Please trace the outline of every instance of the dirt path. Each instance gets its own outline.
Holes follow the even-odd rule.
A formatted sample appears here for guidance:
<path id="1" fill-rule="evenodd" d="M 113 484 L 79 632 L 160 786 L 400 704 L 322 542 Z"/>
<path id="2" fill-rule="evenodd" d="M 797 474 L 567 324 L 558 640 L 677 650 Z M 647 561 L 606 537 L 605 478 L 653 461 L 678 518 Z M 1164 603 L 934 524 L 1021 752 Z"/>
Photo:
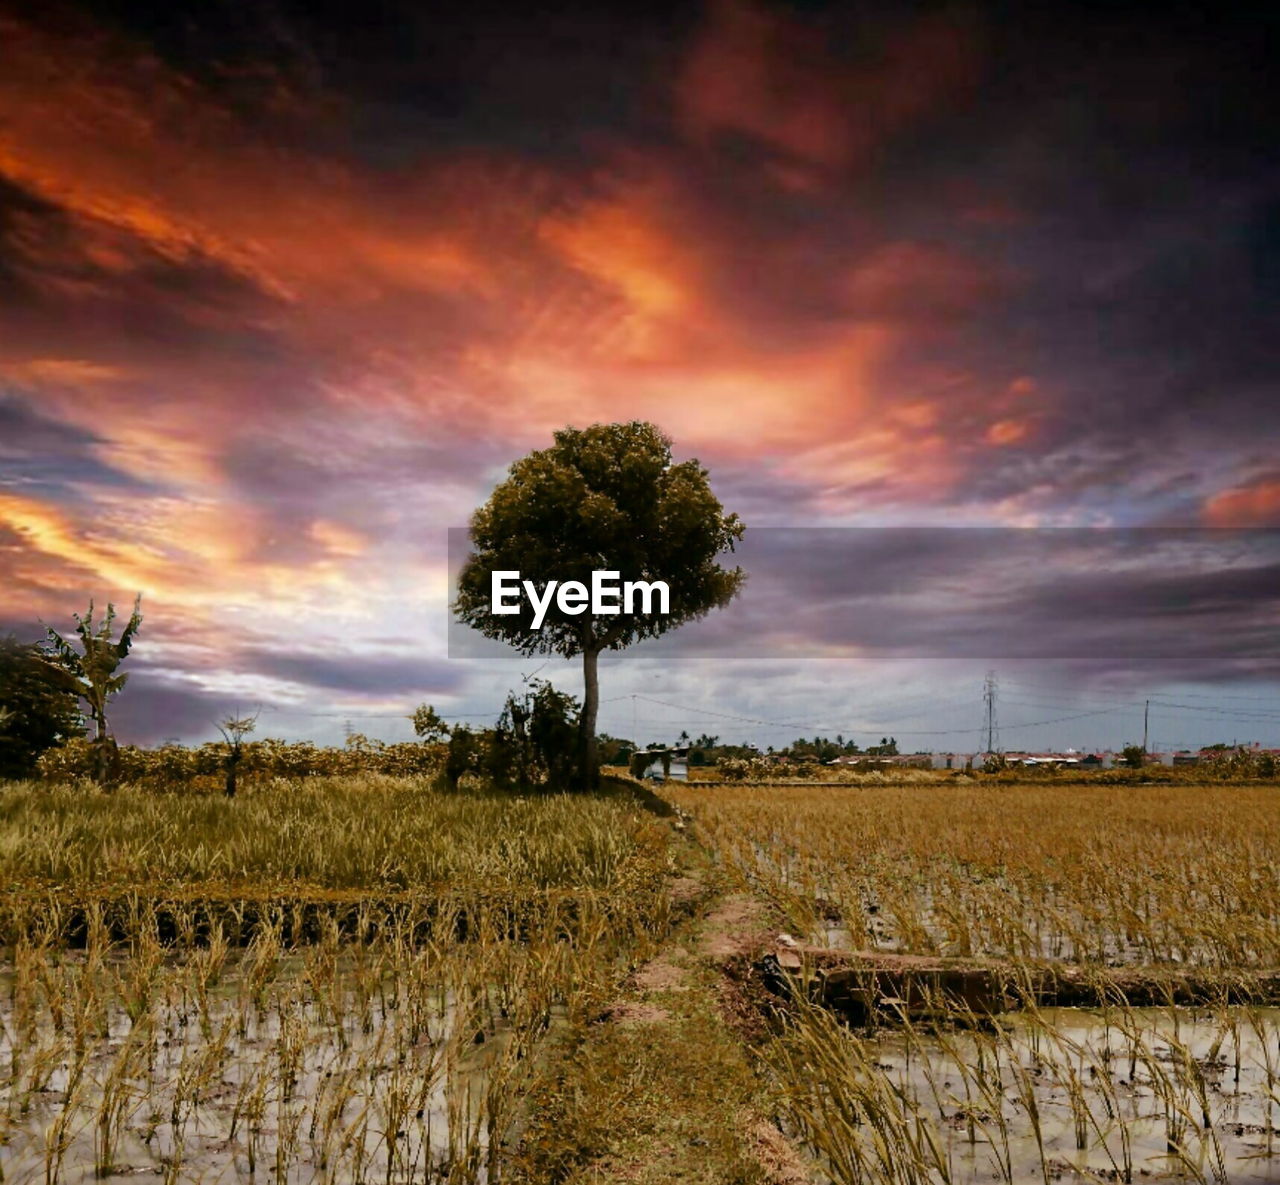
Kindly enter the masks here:
<path id="1" fill-rule="evenodd" d="M 675 1181 L 713 1185 L 808 1185 L 813 1180 L 800 1153 L 772 1123 L 765 1089 L 751 1062 L 731 972 L 776 937 L 776 926 L 761 902 L 723 890 L 706 855 L 674 820 L 673 841 L 680 868 L 671 885 L 672 896 L 687 912 L 659 952 L 632 972 L 571 1053 L 561 1088 L 541 1103 L 522 1150 L 525 1179 L 580 1185 L 650 1185 Z"/>

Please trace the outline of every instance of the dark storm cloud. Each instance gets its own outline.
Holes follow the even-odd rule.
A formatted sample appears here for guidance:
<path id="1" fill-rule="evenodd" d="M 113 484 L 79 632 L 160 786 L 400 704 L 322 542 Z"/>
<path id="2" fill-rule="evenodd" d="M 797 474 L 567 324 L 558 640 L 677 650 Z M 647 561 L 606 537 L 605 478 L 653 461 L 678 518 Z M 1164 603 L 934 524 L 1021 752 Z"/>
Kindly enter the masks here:
<path id="1" fill-rule="evenodd" d="M 459 669 L 439 659 L 390 657 L 365 654 L 322 655 L 261 650 L 243 652 L 239 657 L 239 666 L 248 671 L 312 688 L 356 694 L 393 695 L 444 694 L 457 689 L 463 679 Z"/>
<path id="2" fill-rule="evenodd" d="M 165 677 L 139 668 L 131 677 L 128 688 L 111 704 L 110 719 L 113 733 L 121 742 L 147 746 L 173 739 L 215 735 L 217 722 L 244 705 L 232 696 L 208 692 L 181 680 Z"/>
<path id="3" fill-rule="evenodd" d="M 266 117 L 296 140 L 359 156 L 377 166 L 393 167 L 424 154 L 479 147 L 581 160 L 589 133 L 614 134 L 627 127 L 636 132 L 653 119 L 651 83 L 670 71 L 676 48 L 697 24 L 696 8 L 656 3 L 556 9 L 489 1 L 444 9 L 398 0 L 386 0 L 348 12 L 294 0 L 278 0 L 249 8 L 228 0 L 198 6 L 123 5 L 112 18 L 119 29 L 147 41 L 171 65 L 220 93 L 230 105 L 260 120 Z M 316 95 L 328 96 L 341 113 L 340 130 L 299 117 Z"/>
<path id="4" fill-rule="evenodd" d="M 872 655 L 939 658 L 1069 658 L 1086 655 L 1102 665 L 1129 659 L 1200 660 L 1211 666 L 1280 658 L 1280 532 L 1136 529 L 947 529 L 818 531 L 758 531 L 742 555 L 749 583 L 739 602 L 705 626 L 692 626 L 683 644 L 696 652 L 698 633 L 706 628 L 727 649 L 735 639 L 752 638 L 759 654 L 771 646 L 854 648 Z"/>
<path id="5" fill-rule="evenodd" d="M 103 463 L 93 455 L 93 448 L 102 443 L 102 438 L 93 433 L 40 414 L 33 401 L 0 387 L 0 489 L 20 487 L 62 488 L 69 482 L 79 482 L 144 492 L 148 485 L 128 474 Z"/>
<path id="6" fill-rule="evenodd" d="M 1165 662 L 1212 672 L 1259 671 L 1280 658 L 1280 531 L 1193 529 L 919 529 L 761 528 L 750 531 L 733 559 L 747 572 L 746 587 L 729 607 L 639 649 L 648 655 L 753 659 L 826 654 L 877 658 L 1090 660 L 1097 672 L 1124 671 L 1133 662 Z M 489 657 L 498 652 L 456 623 L 450 631 L 451 654 Z"/>

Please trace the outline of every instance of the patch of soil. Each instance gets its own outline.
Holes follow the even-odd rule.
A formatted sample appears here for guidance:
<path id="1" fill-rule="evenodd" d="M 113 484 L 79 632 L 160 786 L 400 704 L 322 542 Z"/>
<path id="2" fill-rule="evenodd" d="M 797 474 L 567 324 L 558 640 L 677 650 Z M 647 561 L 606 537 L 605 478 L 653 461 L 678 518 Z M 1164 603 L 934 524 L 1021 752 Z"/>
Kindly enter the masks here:
<path id="1" fill-rule="evenodd" d="M 660 1023 L 670 1019 L 670 1013 L 662 1007 L 636 1001 L 622 1000 L 612 1004 L 597 1018 L 598 1022 L 611 1022 L 622 1026 Z"/>
<path id="2" fill-rule="evenodd" d="M 1041 1004 L 1095 1007 L 1123 999 L 1132 1006 L 1169 1004 L 1270 1003 L 1280 1000 L 1280 972 L 1274 971 L 1228 976 L 1210 969 L 1129 966 L 1101 968 L 1050 962 L 1018 966 L 1001 959 L 956 958 L 867 951 L 839 951 L 787 941 L 776 942 L 763 962 L 773 964 L 773 983 L 765 970 L 758 978 L 769 989 L 787 996 L 805 968 L 815 975 L 809 989 L 813 998 L 861 1023 L 887 1004 L 886 1014 L 935 1010 L 943 998 L 983 1015 L 1018 1008 L 1029 995 Z"/>
<path id="3" fill-rule="evenodd" d="M 706 917 L 702 940 L 702 953 L 719 964 L 734 958 L 754 954 L 772 943 L 773 929 L 767 908 L 754 898 L 739 894 L 726 896 Z"/>
<path id="4" fill-rule="evenodd" d="M 679 910 L 693 905 L 706 891 L 704 883 L 701 879 L 691 876 L 684 875 L 675 877 L 669 882 L 668 891 L 673 906 Z"/>
<path id="5" fill-rule="evenodd" d="M 629 980 L 635 989 L 643 992 L 660 991 L 684 991 L 690 988 L 685 971 L 679 966 L 660 955 L 636 970 Z M 681 952 L 671 952 L 677 955 Z"/>

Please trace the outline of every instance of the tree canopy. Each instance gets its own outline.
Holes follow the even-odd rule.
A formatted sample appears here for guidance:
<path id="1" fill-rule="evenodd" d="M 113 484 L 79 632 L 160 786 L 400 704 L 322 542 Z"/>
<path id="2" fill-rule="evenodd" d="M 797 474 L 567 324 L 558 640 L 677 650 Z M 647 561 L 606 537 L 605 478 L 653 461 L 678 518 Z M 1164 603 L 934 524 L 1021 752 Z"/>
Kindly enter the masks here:
<path id="1" fill-rule="evenodd" d="M 745 578 L 740 568 L 724 569 L 717 560 L 742 537 L 744 527 L 736 514 L 725 514 L 708 481 L 708 472 L 696 459 L 673 464 L 670 439 L 651 423 L 631 422 L 557 431 L 551 448 L 534 451 L 511 466 L 509 474 L 471 519 L 471 551 L 460 576 L 455 612 L 467 624 L 528 654 L 539 652 L 575 656 L 588 649 L 618 649 L 664 633 L 729 602 Z M 617 615 L 565 614 L 554 601 L 540 629 L 532 630 L 533 608 L 523 601 L 518 615 L 496 616 L 490 612 L 491 573 L 498 570 L 517 570 L 541 589 L 551 580 L 590 582 L 593 570 L 617 571 L 622 581 L 666 581 L 670 590 L 669 614 L 621 613 Z"/>
<path id="2" fill-rule="evenodd" d="M 97 748 L 96 775 L 101 782 L 106 780 L 113 744 L 107 727 L 106 710 L 108 701 L 125 687 L 128 674 L 116 674 L 117 669 L 128 654 L 142 622 L 139 593 L 130 617 L 117 639 L 111 639 L 116 615 L 114 604 L 109 603 L 100 623 L 94 623 L 94 605 L 92 599 L 85 617 L 73 614 L 80 651 L 52 627 L 46 627 L 48 655 L 51 662 L 62 674 L 64 685 L 86 701 L 95 724 L 95 744 Z"/>
<path id="3" fill-rule="evenodd" d="M 84 729 L 77 696 L 66 684 L 60 672 L 48 664 L 38 644 L 21 643 L 14 635 L 0 636 L 0 778 L 23 778 L 31 774 L 41 753 L 71 738 L 83 735 Z"/>
<path id="4" fill-rule="evenodd" d="M 695 459 L 673 463 L 671 440 L 653 424 L 635 421 L 558 430 L 551 447 L 533 452 L 512 465 L 508 475 L 471 519 L 471 550 L 461 572 L 454 611 L 461 621 L 525 654 L 544 653 L 584 657 L 583 737 L 586 748 L 586 781 L 595 781 L 596 662 L 600 651 L 625 648 L 644 638 L 656 637 L 730 602 L 744 581 L 742 569 L 721 566 L 719 556 L 734 549 L 745 528 L 736 514 L 727 514 L 710 488 L 708 471 Z M 496 571 L 516 571 L 543 591 L 551 581 L 577 581 L 590 587 L 593 571 L 617 572 L 621 581 L 664 581 L 669 589 L 669 612 L 568 613 L 553 601 L 540 628 L 533 630 L 534 608 L 522 598 L 518 613 L 498 616 L 491 612 L 492 573 Z"/>

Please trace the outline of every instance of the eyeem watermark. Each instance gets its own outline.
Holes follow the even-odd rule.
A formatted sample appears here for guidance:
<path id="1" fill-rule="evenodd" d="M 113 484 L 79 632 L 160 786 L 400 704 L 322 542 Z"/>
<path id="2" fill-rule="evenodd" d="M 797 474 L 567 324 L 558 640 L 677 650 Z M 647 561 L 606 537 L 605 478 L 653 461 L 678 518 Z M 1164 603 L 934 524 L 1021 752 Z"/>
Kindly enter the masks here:
<path id="1" fill-rule="evenodd" d="M 669 585 L 664 581 L 620 581 L 620 572 L 599 570 L 592 572 L 590 587 L 579 581 L 548 581 L 541 593 L 533 581 L 521 579 L 519 570 L 496 570 L 491 573 L 490 609 L 494 615 L 515 615 L 521 612 L 519 601 L 523 592 L 534 612 L 530 628 L 539 630 L 553 601 L 561 614 L 576 615 L 589 611 L 593 615 L 670 613 Z"/>

